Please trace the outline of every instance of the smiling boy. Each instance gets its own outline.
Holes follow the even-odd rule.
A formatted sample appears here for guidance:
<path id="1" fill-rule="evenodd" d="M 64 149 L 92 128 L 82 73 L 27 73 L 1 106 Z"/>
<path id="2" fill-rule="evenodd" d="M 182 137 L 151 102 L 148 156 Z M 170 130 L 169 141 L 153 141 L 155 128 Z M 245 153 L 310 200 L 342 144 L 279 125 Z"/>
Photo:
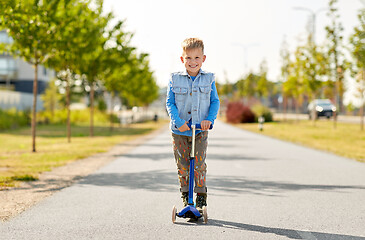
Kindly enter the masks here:
<path id="1" fill-rule="evenodd" d="M 189 38 L 184 40 L 182 44 L 183 52 L 180 58 L 185 67 L 185 71 L 171 74 L 167 92 L 166 108 L 171 119 L 170 125 L 172 132 L 174 156 L 177 166 L 181 192 L 184 206 L 188 205 L 188 199 L 189 165 L 192 137 L 192 130 L 188 127 L 188 123 L 195 124 L 201 124 L 201 130 L 196 131 L 195 162 L 194 176 L 195 184 L 194 192 L 197 192 L 196 203 L 197 210 L 201 211 L 203 206 L 207 206 L 206 167 L 205 160 L 206 156 L 208 132 L 207 131 L 216 118 L 220 104 L 215 83 L 215 78 L 213 73 L 206 72 L 201 69 L 203 63 L 206 59 L 206 55 L 204 55 L 204 45 L 202 40 L 195 38 Z"/>

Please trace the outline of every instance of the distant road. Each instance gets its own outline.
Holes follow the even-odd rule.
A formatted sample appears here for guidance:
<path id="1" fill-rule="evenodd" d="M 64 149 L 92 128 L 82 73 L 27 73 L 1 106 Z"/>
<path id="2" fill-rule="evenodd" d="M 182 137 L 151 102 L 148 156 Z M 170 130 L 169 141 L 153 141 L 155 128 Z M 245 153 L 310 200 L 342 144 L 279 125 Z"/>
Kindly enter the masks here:
<path id="1" fill-rule="evenodd" d="M 352 123 L 356 124 L 360 124 L 360 116 L 353 116 L 339 115 L 338 117 L 338 121 L 341 122 Z M 287 119 L 294 119 L 305 120 L 309 119 L 308 116 L 308 114 L 300 114 L 288 113 L 285 115 Z M 274 113 L 274 119 L 281 120 L 279 119 L 284 119 L 284 114 L 282 113 Z M 320 120 L 329 120 L 326 118 L 320 118 Z M 331 121 L 333 121 L 332 117 L 330 120 Z"/>

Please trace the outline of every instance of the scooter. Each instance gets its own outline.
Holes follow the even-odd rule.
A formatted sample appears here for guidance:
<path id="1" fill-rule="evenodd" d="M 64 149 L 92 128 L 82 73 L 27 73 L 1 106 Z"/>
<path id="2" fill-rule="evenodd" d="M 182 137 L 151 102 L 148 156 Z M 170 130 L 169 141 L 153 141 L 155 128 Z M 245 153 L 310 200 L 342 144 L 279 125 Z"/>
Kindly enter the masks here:
<path id="1" fill-rule="evenodd" d="M 193 200 L 194 178 L 194 171 L 195 155 L 194 157 L 195 151 L 195 131 L 201 128 L 200 124 L 196 124 L 198 125 L 193 125 L 189 126 L 192 130 L 192 149 L 190 155 L 189 181 L 189 186 L 188 205 L 185 207 L 179 212 L 177 212 L 177 209 L 175 205 L 173 206 L 172 211 L 172 222 L 175 223 L 176 221 L 176 217 L 184 218 L 188 218 L 196 220 L 202 217 L 203 217 L 204 224 L 208 222 L 207 206 L 204 206 L 201 214 L 195 207 L 195 205 Z M 214 128 L 211 124 L 210 129 Z"/>

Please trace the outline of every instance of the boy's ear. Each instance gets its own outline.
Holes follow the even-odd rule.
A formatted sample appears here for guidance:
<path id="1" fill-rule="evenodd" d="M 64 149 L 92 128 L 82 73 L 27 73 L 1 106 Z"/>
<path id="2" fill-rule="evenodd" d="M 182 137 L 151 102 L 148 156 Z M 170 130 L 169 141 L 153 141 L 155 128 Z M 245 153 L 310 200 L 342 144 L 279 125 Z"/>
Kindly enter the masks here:
<path id="1" fill-rule="evenodd" d="M 182 55 L 180 58 L 180 59 L 182 63 L 184 63 L 184 59 Z"/>
<path id="2" fill-rule="evenodd" d="M 206 55 L 203 55 L 203 63 L 206 59 Z"/>

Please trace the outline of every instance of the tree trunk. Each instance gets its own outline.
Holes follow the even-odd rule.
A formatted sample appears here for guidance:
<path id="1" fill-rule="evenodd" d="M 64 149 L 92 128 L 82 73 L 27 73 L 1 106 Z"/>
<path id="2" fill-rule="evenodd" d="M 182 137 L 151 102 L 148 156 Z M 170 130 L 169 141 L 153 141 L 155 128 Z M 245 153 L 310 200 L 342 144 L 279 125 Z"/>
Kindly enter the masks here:
<path id="1" fill-rule="evenodd" d="M 283 101 L 283 118 L 284 122 L 286 122 L 286 118 L 287 106 L 287 98 L 284 94 Z"/>
<path id="2" fill-rule="evenodd" d="M 364 90 L 363 88 L 362 94 L 363 98 L 362 96 L 362 104 L 360 108 L 360 128 L 363 132 L 364 126 L 364 115 L 365 101 Z M 362 72 L 362 82 L 364 82 L 360 85 L 365 85 L 365 70 L 363 67 Z"/>
<path id="3" fill-rule="evenodd" d="M 90 137 L 93 137 L 94 135 L 93 127 L 94 123 L 93 124 L 94 110 L 94 83 L 91 83 L 90 88 Z"/>
<path id="4" fill-rule="evenodd" d="M 333 126 L 335 130 L 337 126 L 337 114 L 339 110 L 338 107 L 337 100 L 338 102 L 337 89 L 337 81 L 336 79 L 335 90 L 335 95 L 334 93 L 335 99 L 335 103 L 336 111 L 333 112 L 333 121 L 334 125 Z"/>
<path id="5" fill-rule="evenodd" d="M 69 75 L 67 72 L 66 77 L 66 100 L 67 118 L 67 135 L 68 143 L 71 143 L 71 128 L 70 113 L 71 115 L 70 108 L 70 82 Z"/>
<path id="6" fill-rule="evenodd" d="M 37 84 L 38 70 L 38 64 L 37 62 L 34 66 L 35 68 L 35 72 L 33 84 L 33 100 L 32 119 L 31 123 L 32 141 L 32 152 L 36 152 L 36 115 L 37 97 L 37 88 L 38 82 Z"/>
<path id="7" fill-rule="evenodd" d="M 339 80 L 338 63 L 337 53 L 335 50 L 334 54 L 335 68 L 335 84 L 334 91 L 335 103 L 336 111 L 333 112 L 333 116 L 334 128 L 335 130 L 337 127 L 337 116 L 340 110 L 339 107 L 339 95 L 338 97 L 339 91 Z"/>
<path id="8" fill-rule="evenodd" d="M 299 104 L 297 103 L 299 103 L 298 99 L 295 99 L 295 106 L 296 118 L 296 122 L 299 122 Z"/>
<path id="9" fill-rule="evenodd" d="M 360 108 L 360 128 L 362 132 L 364 129 L 364 109 L 365 105 L 363 102 L 362 105 Z"/>
<path id="10" fill-rule="evenodd" d="M 316 112 L 316 106 L 314 105 L 312 109 L 312 114 L 311 112 L 312 118 L 313 127 L 314 126 L 316 126 L 317 113 Z M 315 102 L 316 96 L 313 96 L 313 100 L 312 98 L 313 104 L 315 104 Z"/>
<path id="11" fill-rule="evenodd" d="M 112 131 L 114 126 L 113 125 L 113 113 L 114 97 L 114 91 L 111 91 L 111 103 L 110 101 L 111 105 L 110 118 L 110 131 Z"/>

